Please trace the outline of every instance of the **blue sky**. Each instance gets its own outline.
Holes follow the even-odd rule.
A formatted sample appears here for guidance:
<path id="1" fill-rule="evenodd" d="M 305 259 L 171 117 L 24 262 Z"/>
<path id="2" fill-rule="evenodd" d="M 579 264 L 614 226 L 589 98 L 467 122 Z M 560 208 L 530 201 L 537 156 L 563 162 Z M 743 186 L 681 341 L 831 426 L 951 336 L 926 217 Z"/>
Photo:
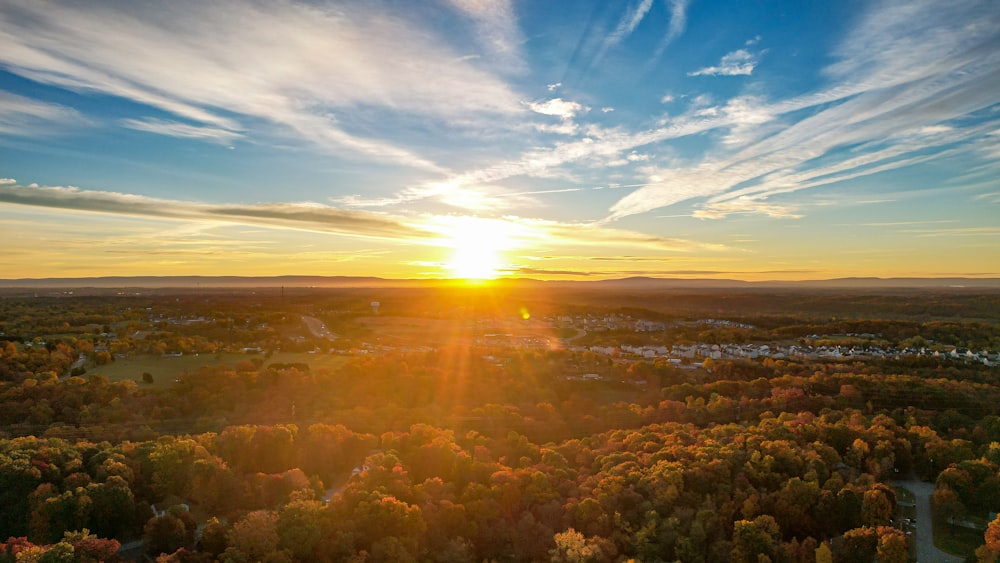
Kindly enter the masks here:
<path id="1" fill-rule="evenodd" d="M 540 2 L 443 0 L 436 2 L 0 2 L 0 232 L 8 249 L 0 259 L 3 277 L 157 274 L 329 274 L 429 277 L 457 275 L 522 275 L 563 279 L 646 275 L 806 280 L 844 276 L 999 276 L 1000 265 L 1000 10 L 991 1 L 811 2 L 735 2 L 684 0 Z M 477 253 L 487 257 L 473 267 L 459 264 Z"/>

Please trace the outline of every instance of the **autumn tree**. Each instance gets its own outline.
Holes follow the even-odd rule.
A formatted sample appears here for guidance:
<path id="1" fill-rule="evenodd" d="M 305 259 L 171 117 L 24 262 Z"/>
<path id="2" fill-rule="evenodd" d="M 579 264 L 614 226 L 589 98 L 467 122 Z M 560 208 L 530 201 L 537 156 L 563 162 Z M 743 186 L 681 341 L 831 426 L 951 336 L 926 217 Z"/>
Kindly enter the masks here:
<path id="1" fill-rule="evenodd" d="M 230 546 L 224 553 L 224 558 L 238 561 L 261 561 L 279 551 L 279 538 L 277 530 L 278 515 L 274 511 L 260 510 L 249 513 L 233 525 L 228 537 Z"/>
<path id="2" fill-rule="evenodd" d="M 549 552 L 550 561 L 554 563 L 600 563 L 612 561 L 615 554 L 614 547 L 605 539 L 598 536 L 587 537 L 571 528 L 564 532 L 556 533 L 553 538 L 555 545 Z"/>
<path id="3" fill-rule="evenodd" d="M 861 517 L 862 524 L 866 526 L 873 527 L 888 525 L 895 511 L 895 494 L 890 488 L 883 484 L 879 483 L 864 493 L 862 498 Z"/>
<path id="4" fill-rule="evenodd" d="M 869 527 L 863 527 L 849 530 L 843 535 L 843 550 L 841 556 L 836 558 L 839 560 L 853 562 L 868 562 L 872 560 L 876 553 L 879 540 L 876 529 Z"/>
<path id="5" fill-rule="evenodd" d="M 979 563 L 995 563 L 1000 560 L 1000 515 L 997 518 L 990 522 L 984 535 L 985 544 L 977 549 L 975 553 Z"/>
<path id="6" fill-rule="evenodd" d="M 221 523 L 218 518 L 213 517 L 208 520 L 203 529 L 197 546 L 200 551 L 213 557 L 217 557 L 225 551 L 229 546 L 228 531 L 224 524 Z"/>
<path id="7" fill-rule="evenodd" d="M 899 529 L 887 526 L 879 526 L 876 531 L 878 536 L 878 541 L 876 550 L 876 554 L 880 563 L 907 563 L 909 560 L 909 554 L 906 535 Z"/>

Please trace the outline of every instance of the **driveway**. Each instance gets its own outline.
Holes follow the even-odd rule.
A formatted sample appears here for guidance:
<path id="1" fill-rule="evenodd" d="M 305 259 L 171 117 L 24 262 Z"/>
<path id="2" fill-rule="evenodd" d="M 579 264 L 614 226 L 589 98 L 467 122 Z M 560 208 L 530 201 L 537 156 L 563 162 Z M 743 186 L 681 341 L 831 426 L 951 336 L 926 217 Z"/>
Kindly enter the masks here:
<path id="1" fill-rule="evenodd" d="M 930 498 L 934 491 L 934 484 L 916 480 L 909 480 L 905 481 L 896 481 L 895 484 L 908 490 L 914 494 L 916 503 L 916 530 L 915 535 L 916 555 L 918 563 L 963 563 L 963 558 L 948 554 L 936 548 L 933 542 L 933 536 Z"/>

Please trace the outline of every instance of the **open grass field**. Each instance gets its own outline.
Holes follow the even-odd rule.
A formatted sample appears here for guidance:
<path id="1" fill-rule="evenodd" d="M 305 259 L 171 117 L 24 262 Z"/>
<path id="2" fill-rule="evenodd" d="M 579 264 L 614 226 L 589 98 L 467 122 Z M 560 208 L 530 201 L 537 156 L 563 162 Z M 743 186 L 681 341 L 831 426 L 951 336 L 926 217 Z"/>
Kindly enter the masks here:
<path id="1" fill-rule="evenodd" d="M 195 371 L 203 367 L 220 365 L 234 366 L 241 361 L 265 357 L 261 354 L 222 353 L 218 354 L 188 355 L 177 357 L 142 355 L 119 360 L 107 365 L 88 368 L 87 375 L 100 374 L 113 381 L 132 380 L 142 385 L 142 374 L 147 371 L 154 377 L 154 387 L 170 387 L 181 374 L 190 371 Z M 276 353 L 263 361 L 265 366 L 275 363 L 304 363 L 309 365 L 312 370 L 327 369 L 336 369 L 349 361 L 350 357 L 326 354 L 292 353 Z"/>

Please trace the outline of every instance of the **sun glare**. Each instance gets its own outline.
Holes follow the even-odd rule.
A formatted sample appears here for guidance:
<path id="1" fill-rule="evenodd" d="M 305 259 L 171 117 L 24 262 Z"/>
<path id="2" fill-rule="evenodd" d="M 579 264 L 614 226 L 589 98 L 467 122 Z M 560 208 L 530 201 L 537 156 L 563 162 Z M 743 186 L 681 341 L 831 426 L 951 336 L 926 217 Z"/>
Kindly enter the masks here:
<path id="1" fill-rule="evenodd" d="M 470 280 L 490 280 L 500 276 L 505 266 L 505 258 L 504 253 L 514 247 L 513 225 L 505 221 L 493 219 L 485 219 L 474 217 L 456 217 L 450 219 L 447 231 L 447 245 L 453 249 L 446 266 L 454 277 Z"/>

